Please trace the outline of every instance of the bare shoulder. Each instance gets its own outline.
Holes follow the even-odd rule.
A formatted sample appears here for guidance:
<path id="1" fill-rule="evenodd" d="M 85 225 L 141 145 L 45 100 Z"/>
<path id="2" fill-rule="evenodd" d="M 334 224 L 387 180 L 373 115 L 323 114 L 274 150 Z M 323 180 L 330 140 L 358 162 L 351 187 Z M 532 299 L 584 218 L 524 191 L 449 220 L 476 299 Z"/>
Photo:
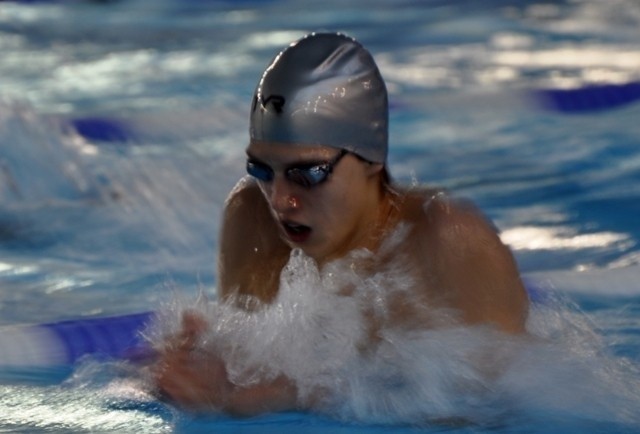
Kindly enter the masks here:
<path id="1" fill-rule="evenodd" d="M 418 252 L 427 262 L 430 276 L 436 284 L 441 296 L 450 304 L 461 312 L 463 319 L 469 323 L 490 323 L 505 331 L 514 332 L 523 332 L 528 310 L 528 298 L 520 277 L 515 260 L 509 248 L 503 244 L 493 223 L 470 201 L 454 198 L 442 191 L 428 190 L 407 191 L 406 214 L 413 223 Z"/>
<path id="2" fill-rule="evenodd" d="M 225 297 L 236 295 L 255 297 L 261 301 L 268 302 L 276 295 L 279 273 L 289 256 L 289 249 L 278 236 L 278 229 L 271 215 L 267 204 L 257 184 L 244 177 L 231 192 L 225 203 L 220 236 L 220 246 L 218 262 L 218 285 L 219 295 Z"/>
<path id="3" fill-rule="evenodd" d="M 494 224 L 490 221 L 474 203 L 467 199 L 454 197 L 443 191 L 439 191 L 434 194 L 426 195 L 422 203 L 422 211 L 426 219 L 423 222 L 434 235 L 447 242 L 455 241 L 457 244 L 465 241 L 473 245 L 476 240 L 485 239 L 499 242 L 498 231 Z"/>
<path id="4" fill-rule="evenodd" d="M 497 228 L 492 223 L 473 202 L 462 198 L 456 198 L 442 190 L 426 189 L 414 189 L 405 191 L 402 212 L 405 218 L 415 226 L 416 232 L 430 243 L 435 243 L 439 247 L 450 246 L 460 253 L 460 250 L 478 248 L 484 249 L 486 243 L 496 244 L 506 248 L 499 239 Z"/>
<path id="5" fill-rule="evenodd" d="M 247 225 L 256 220 L 265 220 L 264 224 L 268 224 L 268 208 L 257 184 L 245 176 L 236 185 L 229 194 L 225 202 L 222 225 L 222 237 L 223 241 L 235 245 L 238 237 L 247 230 Z"/>
<path id="6" fill-rule="evenodd" d="M 261 193 L 259 187 L 255 181 L 245 175 L 235 185 L 230 192 L 225 202 L 225 212 L 232 212 L 240 208 L 247 206 L 260 206 L 260 202 L 263 202 L 266 207 L 266 203 L 264 200 L 260 200 Z"/>

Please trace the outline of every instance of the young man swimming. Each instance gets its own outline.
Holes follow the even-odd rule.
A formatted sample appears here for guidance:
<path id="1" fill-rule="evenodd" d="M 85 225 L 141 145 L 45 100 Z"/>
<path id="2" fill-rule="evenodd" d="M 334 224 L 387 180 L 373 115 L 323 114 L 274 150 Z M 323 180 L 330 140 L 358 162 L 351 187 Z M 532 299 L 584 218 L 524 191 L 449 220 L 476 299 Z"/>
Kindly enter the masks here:
<path id="1" fill-rule="evenodd" d="M 246 167 L 250 177 L 241 180 L 227 200 L 222 224 L 218 279 L 219 299 L 253 312 L 265 308 L 278 296 L 283 271 L 295 253 L 309 257 L 320 270 L 338 263 L 364 280 L 384 270 L 401 270 L 406 283 L 401 291 L 389 289 L 383 296 L 382 309 L 373 305 L 380 300 L 361 303 L 368 332 L 358 351 L 366 351 L 380 341 L 383 328 L 420 329 L 479 325 L 515 335 L 524 331 L 529 302 L 512 255 L 501 242 L 493 226 L 470 203 L 453 199 L 442 191 L 416 187 L 403 188 L 392 184 L 386 168 L 388 147 L 388 105 L 385 84 L 371 55 L 356 40 L 340 34 L 310 34 L 283 50 L 266 69 L 256 89 L 251 110 L 249 142 Z M 206 357 L 192 357 L 196 339 L 209 327 L 207 318 L 186 314 L 181 334 L 162 350 L 154 375 L 161 395 L 185 408 L 198 411 L 218 410 L 247 415 L 264 412 L 313 407 L 315 398 L 299 398 L 296 381 L 283 375 L 248 384 L 236 385 L 229 377 L 224 358 L 209 352 Z M 347 299 L 356 290 L 348 285 L 340 293 Z"/>

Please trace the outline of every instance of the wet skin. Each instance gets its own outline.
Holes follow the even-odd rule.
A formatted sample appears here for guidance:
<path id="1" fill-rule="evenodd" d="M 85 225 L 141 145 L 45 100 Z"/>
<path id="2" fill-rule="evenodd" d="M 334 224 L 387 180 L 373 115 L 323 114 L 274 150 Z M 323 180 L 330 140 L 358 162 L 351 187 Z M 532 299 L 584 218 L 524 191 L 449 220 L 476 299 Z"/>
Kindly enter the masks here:
<path id="1" fill-rule="evenodd" d="M 454 200 L 436 190 L 417 188 L 403 189 L 385 186 L 381 181 L 383 165 L 368 163 L 350 154 L 341 159 L 324 183 L 308 188 L 293 183 L 284 176 L 284 170 L 292 165 L 329 161 L 340 151 L 329 147 L 294 147 L 290 145 L 252 142 L 247 150 L 248 157 L 270 166 L 276 176 L 269 182 L 244 180 L 232 192 L 226 204 L 222 228 L 219 261 L 219 297 L 228 300 L 236 300 L 241 307 L 254 309 L 270 302 L 277 295 L 280 272 L 288 260 L 292 248 L 300 248 L 321 267 L 329 262 L 346 256 L 355 249 L 366 249 L 375 253 L 369 260 L 351 265 L 364 271 L 380 269 L 400 258 L 406 271 L 415 282 L 409 297 L 390 299 L 390 316 L 383 325 L 372 319 L 370 345 L 375 345 L 376 329 L 386 326 L 401 325 L 414 328 L 448 326 L 433 320 L 429 311 L 440 307 L 454 312 L 449 325 L 485 325 L 507 333 L 524 333 L 528 307 L 527 297 L 514 260 L 508 248 L 503 245 L 494 228 L 471 203 Z M 311 406 L 297 401 L 295 385 L 284 377 L 249 388 L 236 387 L 228 381 L 220 357 L 209 354 L 209 366 L 218 368 L 203 370 L 202 363 L 189 363 L 194 340 L 179 336 L 162 355 L 156 369 L 156 384 L 165 397 L 192 410 L 220 409 L 237 414 L 252 414 Z M 401 223 L 409 230 L 402 242 L 391 251 L 380 251 L 381 242 Z M 206 320 L 186 318 L 183 335 L 197 334 Z"/>

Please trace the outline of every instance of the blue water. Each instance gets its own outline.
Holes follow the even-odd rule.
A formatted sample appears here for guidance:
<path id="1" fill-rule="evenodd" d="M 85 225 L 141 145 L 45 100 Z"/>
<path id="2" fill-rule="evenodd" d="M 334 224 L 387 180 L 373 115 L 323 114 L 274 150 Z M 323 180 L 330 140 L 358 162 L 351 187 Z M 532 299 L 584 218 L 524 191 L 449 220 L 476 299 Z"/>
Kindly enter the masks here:
<path id="1" fill-rule="evenodd" d="M 272 56 L 285 45 L 310 30 L 340 30 L 357 37 L 373 52 L 387 81 L 392 105 L 390 168 L 399 183 L 421 182 L 447 187 L 456 194 L 472 198 L 493 219 L 512 248 L 525 278 L 554 296 L 551 313 L 534 312 L 533 332 L 565 343 L 608 375 L 607 386 L 640 384 L 640 150 L 640 104 L 631 97 L 627 104 L 603 103 L 598 93 L 583 93 L 582 110 L 564 111 L 541 102 L 542 89 L 580 90 L 599 85 L 621 85 L 640 82 L 640 5 L 635 0 L 525 1 L 284 1 L 122 1 L 110 2 L 0 2 L 0 325 L 7 326 L 132 313 L 156 309 L 177 297 L 191 298 L 201 290 L 215 297 L 215 267 L 220 211 L 227 193 L 242 174 L 247 132 L 247 109 L 256 80 Z M 221 417 L 193 418 L 150 398 L 123 364 L 88 361 L 75 367 L 16 370 L 0 376 L 0 432 L 564 432 L 640 432 L 640 389 L 631 388 L 620 403 L 615 391 L 581 387 L 559 355 L 536 359 L 541 367 L 527 384 L 540 388 L 518 402 L 518 409 L 499 418 L 483 417 L 472 425 L 414 421 L 392 426 L 292 413 L 241 421 Z M 104 141 L 80 129 L 82 119 L 109 119 L 119 129 Z M 614 401 L 619 411 L 598 404 Z"/>

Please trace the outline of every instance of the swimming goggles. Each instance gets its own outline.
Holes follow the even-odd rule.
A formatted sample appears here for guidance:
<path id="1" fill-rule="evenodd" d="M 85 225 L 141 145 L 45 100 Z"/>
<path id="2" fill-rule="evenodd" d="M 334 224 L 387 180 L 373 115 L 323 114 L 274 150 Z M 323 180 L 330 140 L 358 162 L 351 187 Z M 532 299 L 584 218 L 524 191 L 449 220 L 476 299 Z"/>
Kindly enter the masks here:
<path id="1" fill-rule="evenodd" d="M 284 174 L 286 179 L 305 188 L 309 188 L 320 184 L 326 180 L 342 157 L 348 153 L 346 150 L 342 150 L 338 155 L 331 160 L 320 163 L 296 164 L 289 167 L 284 170 Z M 272 168 L 265 164 L 248 158 L 246 165 L 247 173 L 259 180 L 266 182 L 272 181 L 274 177 L 274 172 Z"/>

